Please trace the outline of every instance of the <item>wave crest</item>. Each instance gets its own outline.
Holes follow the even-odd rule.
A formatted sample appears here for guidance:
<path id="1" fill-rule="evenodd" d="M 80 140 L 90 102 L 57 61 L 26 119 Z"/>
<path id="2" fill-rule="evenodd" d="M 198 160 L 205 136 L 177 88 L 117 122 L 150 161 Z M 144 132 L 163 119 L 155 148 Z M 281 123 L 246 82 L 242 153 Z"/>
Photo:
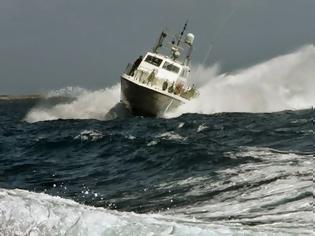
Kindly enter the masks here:
<path id="1" fill-rule="evenodd" d="M 34 193 L 22 190 L 12 190 L 0 189 L 0 231 L 5 235 L 153 235 L 232 235 L 233 231 L 227 227 L 211 224 L 205 224 L 201 222 L 184 220 L 186 219 L 164 216 L 157 214 L 139 214 L 109 210 L 81 205 L 73 201 L 40 193 Z M 239 229 L 240 232 L 250 234 L 248 230 Z"/>

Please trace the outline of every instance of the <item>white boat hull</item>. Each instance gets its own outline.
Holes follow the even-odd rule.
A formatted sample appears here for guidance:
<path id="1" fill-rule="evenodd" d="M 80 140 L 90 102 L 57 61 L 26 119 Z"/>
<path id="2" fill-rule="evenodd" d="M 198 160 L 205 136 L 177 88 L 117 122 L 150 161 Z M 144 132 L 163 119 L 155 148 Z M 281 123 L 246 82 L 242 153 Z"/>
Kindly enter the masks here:
<path id="1" fill-rule="evenodd" d="M 121 100 L 126 106 L 134 115 L 153 116 L 161 116 L 165 113 L 173 110 L 177 108 L 181 104 L 185 103 L 185 99 L 182 98 L 176 95 L 171 94 L 164 91 L 160 91 L 144 84 L 136 81 L 131 77 L 127 75 L 123 74 L 121 77 Z"/>

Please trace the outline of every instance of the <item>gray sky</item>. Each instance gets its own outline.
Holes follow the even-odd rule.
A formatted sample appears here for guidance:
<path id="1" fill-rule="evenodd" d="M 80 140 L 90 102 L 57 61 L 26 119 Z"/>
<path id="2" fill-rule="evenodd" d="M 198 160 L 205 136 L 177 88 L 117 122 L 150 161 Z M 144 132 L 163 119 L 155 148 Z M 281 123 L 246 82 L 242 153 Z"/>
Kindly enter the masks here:
<path id="1" fill-rule="evenodd" d="M 221 62 L 223 73 L 246 67 L 271 58 L 277 55 L 288 53 L 304 45 L 315 42 L 315 0 L 129 0 L 0 0 L 0 94 L 21 94 L 36 93 L 68 86 L 78 86 L 90 89 L 98 89 L 118 83 L 121 72 L 129 61 L 133 61 L 139 54 L 143 53 L 151 48 L 161 30 L 166 27 L 175 32 L 180 31 L 185 20 L 189 18 L 189 30 L 196 35 L 195 50 L 193 60 L 194 64 L 201 63 L 206 56 L 210 43 L 214 43 L 214 48 L 205 64 L 209 65 L 215 62 Z"/>

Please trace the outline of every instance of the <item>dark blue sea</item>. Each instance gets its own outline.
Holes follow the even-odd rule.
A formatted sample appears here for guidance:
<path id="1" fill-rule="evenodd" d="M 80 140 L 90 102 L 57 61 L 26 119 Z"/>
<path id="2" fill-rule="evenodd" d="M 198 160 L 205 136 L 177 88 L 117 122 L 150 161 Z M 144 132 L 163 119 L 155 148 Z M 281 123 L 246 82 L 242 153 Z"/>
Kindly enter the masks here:
<path id="1" fill-rule="evenodd" d="M 184 114 L 176 118 L 151 118 L 127 116 L 109 120 L 83 119 L 61 119 L 42 121 L 31 123 L 25 121 L 25 117 L 32 108 L 39 103 L 35 100 L 9 100 L 0 102 L 0 235 L 185 235 L 314 235 L 314 213 L 313 209 L 314 185 L 313 179 L 315 143 L 314 131 L 315 115 L 314 109 L 265 113 L 218 113 L 205 115 L 199 114 Z"/>

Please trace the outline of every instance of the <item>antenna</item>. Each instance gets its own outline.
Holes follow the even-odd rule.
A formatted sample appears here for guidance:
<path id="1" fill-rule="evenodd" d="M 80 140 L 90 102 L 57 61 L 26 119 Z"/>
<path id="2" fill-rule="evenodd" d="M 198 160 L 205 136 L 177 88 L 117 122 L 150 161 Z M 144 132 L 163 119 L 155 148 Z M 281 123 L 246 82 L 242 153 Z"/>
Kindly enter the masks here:
<path id="1" fill-rule="evenodd" d="M 178 47 L 181 42 L 183 36 L 188 24 L 188 19 L 187 19 L 183 28 L 182 32 L 180 34 L 180 38 L 178 40 L 177 45 Z"/>
<path id="2" fill-rule="evenodd" d="M 163 46 L 163 42 L 166 37 L 167 37 L 167 32 L 166 34 L 165 30 L 163 30 L 160 35 L 158 40 L 155 45 L 153 49 L 153 52 L 156 53 L 159 48 Z"/>

